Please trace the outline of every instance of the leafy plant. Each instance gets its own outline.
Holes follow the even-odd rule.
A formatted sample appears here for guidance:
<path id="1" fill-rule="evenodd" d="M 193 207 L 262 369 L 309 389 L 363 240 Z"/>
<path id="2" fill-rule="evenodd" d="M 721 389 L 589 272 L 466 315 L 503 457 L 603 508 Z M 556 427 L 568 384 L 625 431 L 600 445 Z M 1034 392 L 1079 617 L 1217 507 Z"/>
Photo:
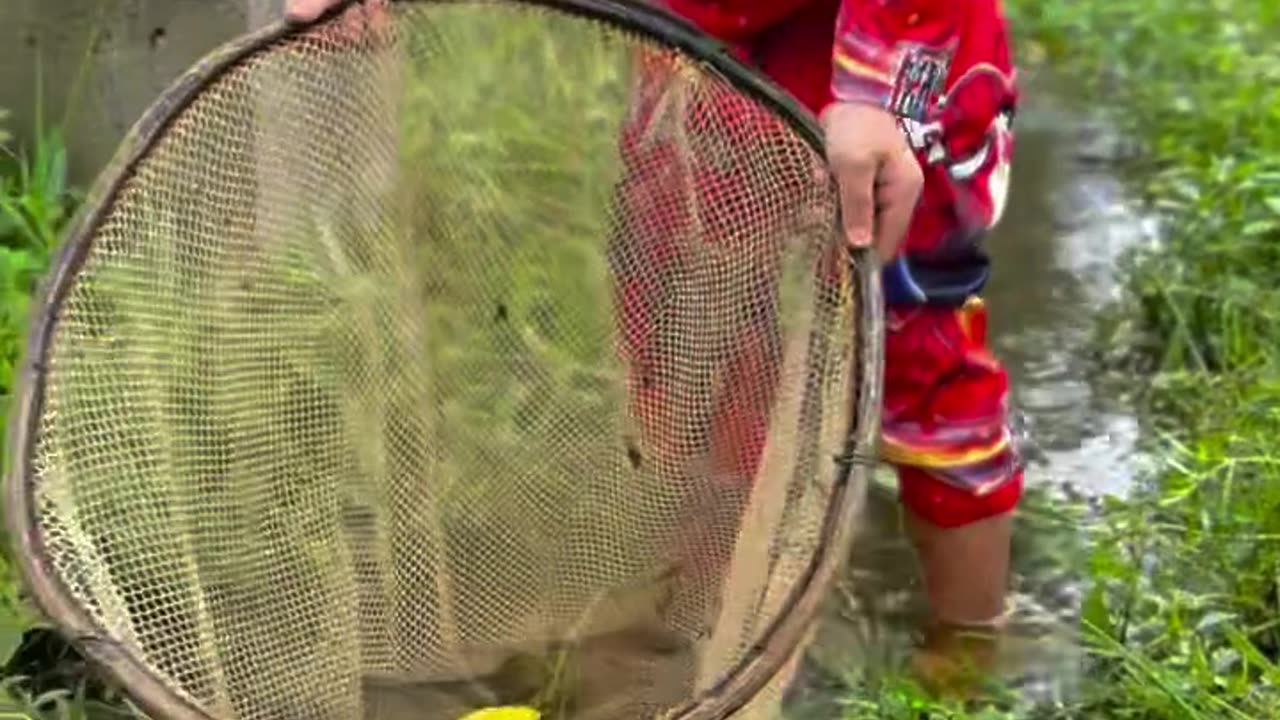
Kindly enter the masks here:
<path id="1" fill-rule="evenodd" d="M 68 185 L 66 149 L 60 131 L 52 128 L 39 138 L 30 152 L 15 148 L 11 144 L 0 147 L 0 403 L 7 404 L 26 331 L 31 297 L 37 281 L 47 269 L 61 229 L 78 198 Z"/>
<path id="2" fill-rule="evenodd" d="M 0 126 L 0 437 L 6 438 L 11 395 L 23 354 L 33 295 L 37 283 L 47 270 L 63 227 L 79 199 L 68 183 L 66 150 L 60 129 L 46 129 L 29 150 L 17 147 L 14 136 Z M 4 552 L 0 554 L 0 663 L 7 663 L 22 644 L 27 631 L 35 626 L 35 618 L 19 594 L 17 578 L 10 563 L 6 545 Z M 42 696 L 31 701 L 37 709 L 55 706 L 66 709 L 68 700 L 60 696 Z M 4 448 L 0 446 L 0 468 L 8 469 Z M 28 708 L 27 714 L 37 718 L 49 716 L 42 710 L 39 714 Z M 4 684 L 4 688 L 16 688 L 11 677 Z M 74 717 L 59 709 L 60 714 L 51 717 Z M 0 112 L 0 122 L 8 113 Z"/>

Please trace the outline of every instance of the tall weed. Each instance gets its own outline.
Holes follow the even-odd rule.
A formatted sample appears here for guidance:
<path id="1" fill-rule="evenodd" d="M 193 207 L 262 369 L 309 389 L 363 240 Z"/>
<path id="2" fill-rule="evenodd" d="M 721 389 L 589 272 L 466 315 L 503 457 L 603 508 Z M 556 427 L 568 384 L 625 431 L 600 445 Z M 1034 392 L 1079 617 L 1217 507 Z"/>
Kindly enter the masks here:
<path id="1" fill-rule="evenodd" d="M 27 148 L 19 146 L 13 133 L 0 124 L 0 438 L 7 439 L 12 394 L 23 357 L 34 292 L 39 281 L 47 271 L 64 225 L 80 199 L 68 182 L 67 152 L 60 127 L 47 127 L 38 112 L 37 125 L 41 132 Z M 7 538 L 0 556 L 0 667 L 8 664 L 22 645 L 27 634 L 38 622 L 20 595 L 18 580 L 10 559 Z M 35 698 L 23 706 L 26 715 L 45 714 L 46 707 L 66 707 L 65 699 L 50 697 Z M 12 676 L 0 683 L 0 697 L 16 698 L 13 692 L 23 681 Z M 7 473 L 9 465 L 5 446 L 0 445 L 0 470 Z M 7 119 L 7 113 L 0 111 L 0 123 Z"/>
<path id="2" fill-rule="evenodd" d="M 1280 45 L 1280 7 L 1268 0 L 1222 0 L 1192 4 L 1173 0 L 1006 0 L 1024 46 L 1036 46 L 1081 84 L 1080 103 L 1129 133 L 1143 149 L 1128 175 L 1163 221 L 1162 242 L 1131 257 L 1126 294 L 1101 341 L 1121 348 L 1126 370 L 1150 373 L 1145 395 L 1149 445 L 1161 462 L 1145 490 L 1126 503 L 1110 502 L 1097 526 L 1093 570 L 1096 588 L 1086 604 L 1086 625 L 1095 655 L 1090 702 L 1107 717 L 1170 718 L 1280 718 L 1277 573 L 1280 562 L 1280 461 L 1273 444 L 1280 427 L 1280 293 Z"/>

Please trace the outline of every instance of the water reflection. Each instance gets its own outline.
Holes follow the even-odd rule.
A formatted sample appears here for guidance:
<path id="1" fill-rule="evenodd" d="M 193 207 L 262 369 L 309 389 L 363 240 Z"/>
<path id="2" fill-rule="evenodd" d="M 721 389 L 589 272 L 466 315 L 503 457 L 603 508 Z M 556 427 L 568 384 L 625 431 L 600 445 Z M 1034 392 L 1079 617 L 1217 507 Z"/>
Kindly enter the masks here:
<path id="1" fill-rule="evenodd" d="M 1082 162 L 1081 145 L 1097 143 L 1092 136 L 1101 131 L 1070 122 L 1049 98 L 1021 116 L 1018 151 L 1007 215 L 988 243 L 997 268 L 988 292 L 994 348 L 1011 370 L 1015 406 L 1026 418 L 1039 461 L 1028 481 L 1070 485 L 1087 494 L 1123 494 L 1132 481 L 1130 461 L 1137 430 L 1133 417 L 1112 395 L 1097 392 L 1089 380 L 1089 359 L 1085 350 L 1098 310 L 1117 294 L 1117 265 L 1124 252 L 1149 237 L 1153 228 L 1126 201 L 1120 180 L 1107 172 L 1107 167 Z"/>

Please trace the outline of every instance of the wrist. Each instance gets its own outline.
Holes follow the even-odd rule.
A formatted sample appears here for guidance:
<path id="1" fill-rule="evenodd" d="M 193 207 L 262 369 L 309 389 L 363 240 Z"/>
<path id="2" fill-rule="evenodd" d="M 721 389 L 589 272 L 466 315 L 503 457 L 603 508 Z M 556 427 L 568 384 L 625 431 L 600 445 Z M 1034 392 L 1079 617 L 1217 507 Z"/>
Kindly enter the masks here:
<path id="1" fill-rule="evenodd" d="M 878 117 L 901 127 L 899 119 L 888 110 L 885 105 L 870 99 L 856 97 L 851 99 L 836 98 L 828 102 L 818 113 L 819 125 L 825 129 L 840 116 L 856 116 L 858 123 L 864 124 L 872 117 Z"/>

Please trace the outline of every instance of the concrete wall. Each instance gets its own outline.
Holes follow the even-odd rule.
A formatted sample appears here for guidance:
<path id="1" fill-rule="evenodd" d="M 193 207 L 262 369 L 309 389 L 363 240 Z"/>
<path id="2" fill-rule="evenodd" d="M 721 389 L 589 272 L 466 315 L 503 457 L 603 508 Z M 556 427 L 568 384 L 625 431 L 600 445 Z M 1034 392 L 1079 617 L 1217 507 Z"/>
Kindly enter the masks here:
<path id="1" fill-rule="evenodd" d="M 43 76 L 44 118 L 56 120 L 71 108 L 67 136 L 73 176 L 78 183 L 91 180 L 115 149 L 121 137 L 151 102 L 177 76 L 201 56 L 218 45 L 277 16 L 282 0 L 0 0 L 0 107 L 11 111 L 10 127 L 23 139 L 30 138 L 36 116 L 37 75 Z M 75 92 L 76 79 L 84 68 L 83 79 Z"/>

